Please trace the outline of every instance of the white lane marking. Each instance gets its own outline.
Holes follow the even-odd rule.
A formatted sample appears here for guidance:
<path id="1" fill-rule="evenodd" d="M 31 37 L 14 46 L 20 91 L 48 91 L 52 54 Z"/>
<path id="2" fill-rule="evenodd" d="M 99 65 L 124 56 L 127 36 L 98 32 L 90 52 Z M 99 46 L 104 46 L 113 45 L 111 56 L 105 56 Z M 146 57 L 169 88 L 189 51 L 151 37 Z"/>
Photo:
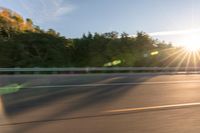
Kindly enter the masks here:
<path id="1" fill-rule="evenodd" d="M 90 115 L 80 116 L 75 116 L 63 118 L 47 119 L 42 119 L 30 121 L 15 122 L 11 123 L 7 122 L 3 123 L 0 123 L 0 127 L 16 125 L 23 125 L 28 124 L 41 123 L 57 121 L 61 121 L 73 119 L 81 119 L 95 117 L 103 117 L 113 115 L 120 115 L 124 113 L 124 114 L 126 113 L 130 113 L 136 111 L 143 111 L 159 109 L 165 109 L 170 108 L 168 109 L 172 108 L 170 109 L 177 107 L 182 107 L 199 106 L 200 104 L 200 103 L 187 103 L 183 104 L 177 104 L 171 105 L 155 106 L 149 107 L 133 108 L 124 109 L 112 110 L 102 112 L 99 114 Z"/>
<path id="2" fill-rule="evenodd" d="M 169 105 L 155 106 L 146 107 L 136 108 L 130 108 L 120 109 L 105 111 L 105 113 L 124 113 L 128 112 L 141 111 L 154 110 L 159 109 L 157 110 L 162 109 L 166 109 L 180 107 L 186 107 L 195 106 L 199 106 L 200 104 L 200 103 L 187 103 L 183 104 L 177 104 Z"/>
<path id="3" fill-rule="evenodd" d="M 89 84 L 83 84 L 77 85 L 73 84 L 69 85 L 55 85 L 47 86 L 49 85 L 45 86 L 39 86 L 27 87 L 30 88 L 57 88 L 72 87 L 88 87 L 103 86 L 115 86 L 130 85 L 146 85 L 161 84 L 173 84 L 188 83 L 200 83 L 200 80 L 192 80 L 188 81 L 169 81 L 153 82 L 140 82 L 124 83 L 105 83 Z"/>

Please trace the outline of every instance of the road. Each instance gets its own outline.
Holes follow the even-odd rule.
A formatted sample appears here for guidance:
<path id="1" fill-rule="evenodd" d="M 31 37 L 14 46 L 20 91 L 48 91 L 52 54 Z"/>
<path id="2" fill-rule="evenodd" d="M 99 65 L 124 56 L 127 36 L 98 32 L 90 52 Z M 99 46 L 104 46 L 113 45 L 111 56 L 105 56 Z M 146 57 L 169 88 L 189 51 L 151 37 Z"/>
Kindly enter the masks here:
<path id="1" fill-rule="evenodd" d="M 0 86 L 4 86 L 17 83 L 26 85 L 23 89 L 18 92 L 1 96 L 0 107 L 0 133 L 85 133 L 167 133 L 171 132 L 180 133 L 186 133 L 190 132 L 195 133 L 200 133 L 200 75 L 194 74 L 165 75 L 159 74 L 96 74 L 76 75 L 70 74 L 72 75 L 15 75 L 9 76 L 4 75 L 0 76 Z"/>

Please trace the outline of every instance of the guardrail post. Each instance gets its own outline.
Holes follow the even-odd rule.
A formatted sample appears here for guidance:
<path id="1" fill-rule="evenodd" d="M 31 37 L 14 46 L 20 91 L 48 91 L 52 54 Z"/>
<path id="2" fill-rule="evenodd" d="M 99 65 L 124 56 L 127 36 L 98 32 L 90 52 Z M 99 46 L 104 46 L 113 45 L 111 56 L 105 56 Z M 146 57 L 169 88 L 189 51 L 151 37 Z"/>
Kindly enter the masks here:
<path id="1" fill-rule="evenodd" d="M 90 73 L 90 72 L 89 68 L 86 68 L 86 73 Z"/>
<path id="2" fill-rule="evenodd" d="M 39 71 L 39 68 L 35 67 L 37 68 L 33 68 L 34 72 L 34 74 L 40 74 L 41 71 Z"/>
<path id="3" fill-rule="evenodd" d="M 58 71 L 53 71 L 50 73 L 54 74 L 58 74 Z"/>
<path id="4" fill-rule="evenodd" d="M 15 75 L 20 74 L 22 73 L 16 69 L 21 69 L 19 68 L 14 68 L 14 74 L 17 74 Z"/>

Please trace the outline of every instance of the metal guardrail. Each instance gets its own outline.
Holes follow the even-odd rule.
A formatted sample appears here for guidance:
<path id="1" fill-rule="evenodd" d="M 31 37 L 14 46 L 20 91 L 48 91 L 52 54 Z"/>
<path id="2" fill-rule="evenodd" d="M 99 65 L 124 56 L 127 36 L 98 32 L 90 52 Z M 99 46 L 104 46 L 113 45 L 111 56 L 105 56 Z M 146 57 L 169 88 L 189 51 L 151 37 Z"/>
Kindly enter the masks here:
<path id="1" fill-rule="evenodd" d="M 168 71 L 177 72 L 181 72 L 196 71 L 200 71 L 200 67 L 88 67 L 86 68 L 0 68 L 0 73 L 10 73 L 8 72 L 14 73 L 18 73 L 22 72 L 26 73 L 31 73 L 50 72 L 52 73 L 57 72 L 65 73 L 76 72 L 108 72 L 127 71 L 131 72 L 144 71 L 152 71 L 157 72 L 155 71 L 162 72 Z"/>

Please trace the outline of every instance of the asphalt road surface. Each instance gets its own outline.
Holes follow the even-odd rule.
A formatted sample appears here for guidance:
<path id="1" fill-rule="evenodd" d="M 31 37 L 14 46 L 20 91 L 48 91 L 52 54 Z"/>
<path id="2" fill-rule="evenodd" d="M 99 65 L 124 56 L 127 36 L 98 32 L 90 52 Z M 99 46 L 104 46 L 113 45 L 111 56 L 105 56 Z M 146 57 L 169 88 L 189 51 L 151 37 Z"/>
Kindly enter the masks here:
<path id="1" fill-rule="evenodd" d="M 21 84 L 25 86 L 23 89 L 15 93 L 3 95 L 0 99 L 0 133 L 174 133 L 200 133 L 200 75 L 196 74 L 186 75 L 182 74 L 176 75 L 146 74 L 90 74 L 84 75 L 20 75 L 0 76 L 0 86 L 3 87 L 13 84 Z"/>

